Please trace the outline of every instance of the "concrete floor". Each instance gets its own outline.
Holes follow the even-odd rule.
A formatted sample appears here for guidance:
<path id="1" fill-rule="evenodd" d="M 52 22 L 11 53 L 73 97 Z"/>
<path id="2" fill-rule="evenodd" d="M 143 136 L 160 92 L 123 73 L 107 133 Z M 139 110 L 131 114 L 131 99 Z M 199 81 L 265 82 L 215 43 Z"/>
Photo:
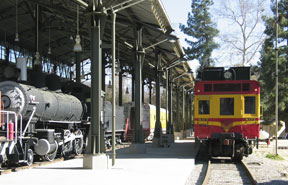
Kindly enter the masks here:
<path id="1" fill-rule="evenodd" d="M 4 175 L 0 175 L 0 185 L 55 185 L 59 184 L 72 185 L 93 185 L 97 184 L 102 185 L 159 185 L 184 185 L 187 179 L 194 168 L 194 160 L 197 150 L 197 148 L 192 140 L 181 140 L 175 142 L 168 148 L 156 148 L 152 147 L 152 144 L 146 144 L 146 154 L 131 154 L 128 148 L 117 150 L 116 164 L 114 166 L 107 169 L 99 170 L 91 170 L 83 169 L 83 159 L 75 159 L 56 163 Z"/>

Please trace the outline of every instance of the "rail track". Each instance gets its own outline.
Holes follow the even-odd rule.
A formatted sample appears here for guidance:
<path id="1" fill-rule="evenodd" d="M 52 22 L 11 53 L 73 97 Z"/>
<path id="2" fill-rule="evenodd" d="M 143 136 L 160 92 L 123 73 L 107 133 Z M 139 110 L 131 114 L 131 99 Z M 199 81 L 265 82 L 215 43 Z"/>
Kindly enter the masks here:
<path id="1" fill-rule="evenodd" d="M 9 174 L 7 173 L 17 172 L 19 171 L 33 168 L 46 165 L 55 163 L 59 162 L 64 161 L 64 158 L 58 158 L 53 161 L 46 161 L 36 162 L 29 166 L 20 166 L 6 167 L 0 168 L 0 175 Z M 78 156 L 77 158 L 79 158 Z"/>
<path id="2" fill-rule="evenodd" d="M 222 159 L 213 159 L 211 160 L 207 160 L 207 165 L 203 165 L 206 167 L 206 173 L 204 178 L 203 179 L 202 185 L 211 185 L 236 184 L 255 185 L 258 183 L 254 180 L 253 176 L 244 162 L 233 162 L 232 160 Z"/>

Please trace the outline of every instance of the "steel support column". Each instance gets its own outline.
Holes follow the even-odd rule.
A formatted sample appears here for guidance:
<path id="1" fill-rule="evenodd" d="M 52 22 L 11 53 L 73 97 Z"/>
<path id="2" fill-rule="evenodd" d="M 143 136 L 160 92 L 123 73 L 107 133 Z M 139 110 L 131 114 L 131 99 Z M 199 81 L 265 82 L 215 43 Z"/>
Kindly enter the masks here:
<path id="1" fill-rule="evenodd" d="M 160 89 L 160 85 L 162 73 L 162 71 L 160 71 L 161 61 L 161 54 L 159 53 L 156 54 L 157 62 L 157 66 L 156 71 L 157 69 L 156 76 L 156 120 L 154 132 L 153 143 L 156 146 L 160 146 L 161 143 L 160 139 L 162 135 L 162 129 L 160 117 L 161 101 Z"/>
<path id="2" fill-rule="evenodd" d="M 132 90 L 131 94 L 132 98 L 131 96 L 132 99 L 132 102 L 136 101 L 135 100 L 135 74 L 132 74 Z M 136 70 L 135 68 L 134 70 Z"/>
<path id="3" fill-rule="evenodd" d="M 145 53 L 143 49 L 142 43 L 143 37 L 142 28 L 141 28 L 137 30 L 137 35 L 136 58 L 137 60 L 135 64 L 135 74 L 134 72 L 135 78 L 135 123 L 135 127 L 134 134 L 133 143 L 144 143 L 144 138 L 142 124 L 141 118 L 142 110 L 142 90 L 141 92 L 142 84 L 142 70 L 144 59 Z M 132 91 L 133 93 L 133 88 Z"/>
<path id="4" fill-rule="evenodd" d="M 123 73 L 121 70 L 119 73 L 119 106 L 122 106 L 123 104 Z"/>
<path id="5" fill-rule="evenodd" d="M 173 111 L 172 108 L 172 96 L 173 84 L 170 80 L 170 75 L 168 72 L 168 119 L 167 132 L 168 130 L 169 134 L 173 134 L 173 121 L 172 114 L 173 116 L 172 111 Z"/>
<path id="6" fill-rule="evenodd" d="M 183 119 L 182 124 L 182 138 L 183 140 L 185 136 L 184 131 L 185 133 L 185 89 L 186 88 L 182 87 L 182 121 Z"/>
<path id="7" fill-rule="evenodd" d="M 153 89 L 152 85 L 152 81 L 150 79 L 149 84 L 149 104 L 152 104 L 152 89 Z"/>
<path id="8" fill-rule="evenodd" d="M 102 51 L 101 46 L 102 42 L 101 35 L 101 27 L 103 22 L 101 20 L 102 16 L 104 16 L 104 13 L 102 9 L 102 5 L 101 1 L 96 4 L 97 10 L 93 10 L 91 17 L 91 123 L 90 128 L 91 130 L 88 143 L 88 154 L 99 154 L 104 151 L 101 151 L 101 123 L 101 113 L 102 101 L 101 97 L 102 81 Z"/>
<path id="9" fill-rule="evenodd" d="M 179 116 L 180 112 L 180 101 L 179 92 L 179 88 L 180 87 L 176 86 L 176 119 L 175 128 L 178 133 L 180 130 L 180 114 Z"/>
<path id="10" fill-rule="evenodd" d="M 166 77 L 165 94 L 166 92 L 165 100 L 166 98 L 166 134 L 168 133 L 170 128 L 169 125 L 169 119 L 171 119 L 167 116 L 169 116 L 168 111 L 168 94 L 169 78 L 169 70 L 166 69 L 165 73 Z"/>
<path id="11" fill-rule="evenodd" d="M 105 66 L 107 62 L 105 56 L 105 52 L 107 51 L 102 48 L 102 91 L 106 92 L 106 78 L 105 80 L 106 75 L 105 70 Z"/>
<path id="12" fill-rule="evenodd" d="M 4 53 L 5 51 L 4 56 L 5 54 L 5 61 L 8 62 L 9 62 L 9 56 L 10 54 L 9 49 L 10 51 L 9 46 L 6 46 Z M 33 65 L 34 67 L 34 63 L 33 61 Z"/>
<path id="13" fill-rule="evenodd" d="M 80 67 L 81 61 L 81 53 L 79 52 L 75 52 L 75 56 L 76 70 L 76 82 L 80 83 L 81 81 L 81 65 Z"/>
<path id="14" fill-rule="evenodd" d="M 189 121 L 191 128 L 193 128 L 192 125 L 192 100 L 193 102 L 192 97 L 192 93 L 190 93 L 189 98 L 189 113 L 190 117 L 189 115 Z"/>
<path id="15" fill-rule="evenodd" d="M 144 88 L 145 88 L 145 84 L 143 80 L 142 82 L 142 103 L 144 104 L 145 93 Z"/>
<path id="16" fill-rule="evenodd" d="M 279 94 L 278 80 L 279 76 L 277 75 L 279 74 L 278 67 L 279 69 L 278 62 L 278 23 L 279 19 L 278 4 L 278 0 L 276 0 L 276 34 L 275 51 L 276 58 L 275 69 L 275 124 L 276 122 L 275 129 L 275 155 L 278 155 L 278 131 L 279 117 L 278 113 L 279 109 L 279 105 L 278 98 Z"/>
<path id="17" fill-rule="evenodd" d="M 116 154 L 115 147 L 115 137 L 116 119 L 116 111 L 115 107 L 116 105 L 115 88 L 115 65 L 116 51 L 115 46 L 116 48 L 116 41 L 115 37 L 116 33 L 115 31 L 116 25 L 116 13 L 114 12 L 112 12 L 112 164 L 114 167 L 115 163 Z M 122 92 L 122 87 L 121 90 Z"/>
<path id="18" fill-rule="evenodd" d="M 185 106 L 184 104 L 185 108 L 184 111 L 185 109 L 185 117 L 184 126 L 187 130 L 188 120 L 189 106 L 188 108 L 189 101 L 188 96 L 188 92 L 186 92 L 185 95 Z"/>

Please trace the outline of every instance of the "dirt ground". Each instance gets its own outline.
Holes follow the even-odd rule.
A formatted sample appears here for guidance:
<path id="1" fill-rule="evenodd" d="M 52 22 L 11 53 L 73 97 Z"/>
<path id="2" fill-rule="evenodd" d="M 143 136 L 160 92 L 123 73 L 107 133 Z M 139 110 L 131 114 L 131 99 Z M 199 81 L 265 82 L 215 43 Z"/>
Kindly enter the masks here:
<path id="1" fill-rule="evenodd" d="M 246 158 L 244 158 L 244 161 L 248 166 L 254 175 L 258 184 L 270 184 L 268 185 L 280 184 L 281 185 L 288 184 L 288 141 L 287 139 L 285 140 L 278 140 L 278 152 L 277 150 L 278 155 L 279 155 L 285 159 L 283 160 L 273 160 L 266 157 L 267 154 L 275 154 L 276 145 L 275 144 L 275 140 L 270 142 L 270 144 L 268 147 L 266 142 L 260 142 L 259 147 L 258 149 L 254 149 L 253 154 Z"/>

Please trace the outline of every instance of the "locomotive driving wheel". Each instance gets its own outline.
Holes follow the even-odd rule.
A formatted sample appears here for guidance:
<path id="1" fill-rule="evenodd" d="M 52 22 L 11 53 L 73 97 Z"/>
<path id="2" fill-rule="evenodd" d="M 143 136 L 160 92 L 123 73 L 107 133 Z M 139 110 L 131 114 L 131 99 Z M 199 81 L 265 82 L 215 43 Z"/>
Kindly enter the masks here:
<path id="1" fill-rule="evenodd" d="M 33 164 L 34 158 L 33 152 L 32 149 L 28 149 L 27 154 L 27 159 L 26 164 L 29 166 Z"/>
<path id="2" fill-rule="evenodd" d="M 71 158 L 71 155 L 73 151 L 73 142 L 71 141 L 65 142 L 65 140 L 67 140 L 71 137 L 71 133 L 70 130 L 65 130 L 64 133 L 64 144 L 62 146 L 62 153 L 64 158 L 67 159 Z"/>
<path id="3" fill-rule="evenodd" d="M 76 155 L 80 155 L 82 153 L 83 149 L 83 144 L 84 144 L 82 131 L 79 129 L 74 133 L 76 137 L 74 141 L 73 140 L 74 151 Z"/>

